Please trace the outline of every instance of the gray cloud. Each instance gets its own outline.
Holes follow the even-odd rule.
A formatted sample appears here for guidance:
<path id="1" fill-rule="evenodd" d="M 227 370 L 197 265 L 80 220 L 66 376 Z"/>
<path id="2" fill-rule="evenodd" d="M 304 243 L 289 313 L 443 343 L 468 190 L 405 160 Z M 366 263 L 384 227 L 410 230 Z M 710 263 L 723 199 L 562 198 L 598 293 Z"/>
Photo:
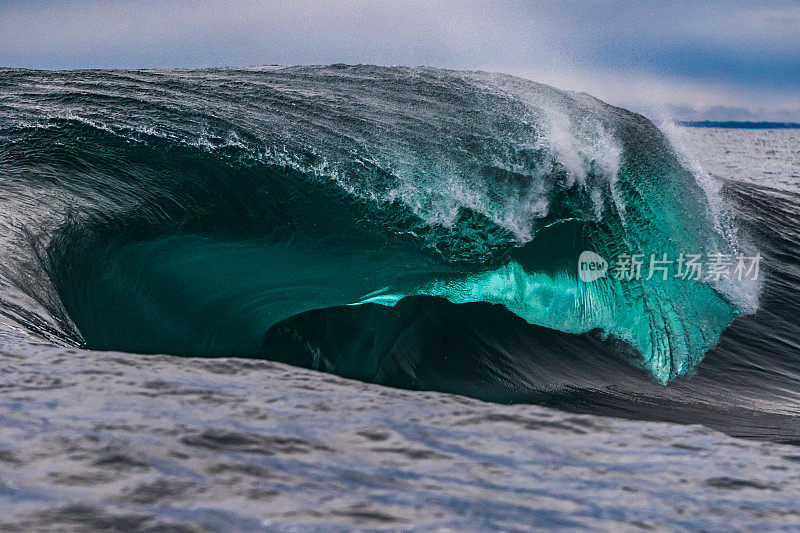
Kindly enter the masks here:
<path id="1" fill-rule="evenodd" d="M 391 1 L 294 1 L 172 0 L 146 1 L 74 0 L 57 2 L 7 1 L 0 3 L 0 66 L 37 68 L 153 68 L 325 63 L 421 64 L 453 68 L 495 70 L 521 75 L 563 88 L 586 91 L 608 101 L 653 115 L 670 115 L 680 119 L 724 116 L 723 107 L 729 108 L 730 115 L 770 120 L 800 120 L 800 8 L 790 2 L 717 1 L 713 2 L 543 2 L 478 1 L 448 2 L 412 0 Z"/>

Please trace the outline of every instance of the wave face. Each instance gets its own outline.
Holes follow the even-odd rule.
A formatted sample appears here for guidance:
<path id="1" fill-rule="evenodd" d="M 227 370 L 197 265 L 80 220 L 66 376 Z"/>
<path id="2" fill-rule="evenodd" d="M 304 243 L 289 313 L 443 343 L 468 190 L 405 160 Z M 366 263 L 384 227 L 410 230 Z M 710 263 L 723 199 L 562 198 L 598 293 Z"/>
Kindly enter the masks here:
<path id="1" fill-rule="evenodd" d="M 594 99 L 509 76 L 428 69 L 332 66 L 165 72 L 0 72 L 0 167 L 3 217 L 2 313 L 12 325 L 56 343 L 103 350 L 184 355 L 265 357 L 391 385 L 452 391 L 490 399 L 516 401 L 546 391 L 547 365 L 530 363 L 533 352 L 556 366 L 576 356 L 615 368 L 612 360 L 635 359 L 663 384 L 693 369 L 735 317 L 754 309 L 758 290 L 679 278 L 619 280 L 611 275 L 588 284 L 578 278 L 577 259 L 585 249 L 609 259 L 621 254 L 736 253 L 740 245 L 712 195 L 685 165 L 661 132 L 645 118 Z"/>

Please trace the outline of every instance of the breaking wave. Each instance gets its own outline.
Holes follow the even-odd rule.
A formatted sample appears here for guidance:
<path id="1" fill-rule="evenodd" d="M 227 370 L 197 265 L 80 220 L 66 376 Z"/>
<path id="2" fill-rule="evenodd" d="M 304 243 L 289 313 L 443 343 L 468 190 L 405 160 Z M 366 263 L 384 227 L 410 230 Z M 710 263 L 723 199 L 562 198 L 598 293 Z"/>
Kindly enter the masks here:
<path id="1" fill-rule="evenodd" d="M 183 355 L 264 357 L 396 386 L 445 390 L 501 401 L 530 400 L 558 387 L 544 377 L 574 358 L 613 370 L 617 360 L 634 360 L 662 385 L 693 369 L 736 317 L 757 310 L 758 286 L 680 278 L 673 269 L 666 278 L 619 279 L 609 275 L 588 284 L 579 278 L 577 260 L 584 249 L 609 259 L 624 254 L 735 254 L 747 249 L 719 202 L 650 120 L 590 97 L 503 75 L 430 69 L 334 66 L 205 71 L 48 73 L 10 70 L 0 72 L 0 88 L 7 104 L 0 112 L 0 169 L 3 213 L 1 310 L 9 326 L 57 343 L 102 350 Z"/>

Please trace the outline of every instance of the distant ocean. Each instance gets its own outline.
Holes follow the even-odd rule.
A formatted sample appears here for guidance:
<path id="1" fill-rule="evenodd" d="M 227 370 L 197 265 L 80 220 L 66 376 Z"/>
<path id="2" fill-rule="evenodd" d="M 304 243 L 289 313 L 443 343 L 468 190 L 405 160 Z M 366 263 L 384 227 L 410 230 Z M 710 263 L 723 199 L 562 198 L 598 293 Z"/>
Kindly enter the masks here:
<path id="1" fill-rule="evenodd" d="M 688 127 L 715 128 L 746 129 L 800 129 L 800 123 L 786 122 L 730 121 L 679 121 L 677 125 Z"/>
<path id="2" fill-rule="evenodd" d="M 0 69 L 0 505 L 0 528 L 278 530 L 422 529 L 523 531 L 532 527 L 733 529 L 800 528 L 800 224 L 800 124 L 697 122 L 661 125 L 593 98 L 505 75 L 419 68 L 334 65 L 186 71 L 36 71 Z M 582 273 L 579 257 L 591 257 L 596 279 Z"/>

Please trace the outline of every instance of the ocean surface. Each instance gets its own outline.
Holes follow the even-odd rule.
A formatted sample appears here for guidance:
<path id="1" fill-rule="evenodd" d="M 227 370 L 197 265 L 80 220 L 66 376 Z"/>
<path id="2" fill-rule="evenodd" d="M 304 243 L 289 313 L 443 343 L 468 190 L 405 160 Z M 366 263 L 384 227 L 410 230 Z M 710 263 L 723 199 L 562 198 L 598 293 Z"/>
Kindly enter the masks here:
<path id="1" fill-rule="evenodd" d="M 661 124 L 592 98 L 505 75 L 420 68 L 337 66 L 188 71 L 0 71 L 0 529 L 139 530 L 372 530 L 689 529 L 797 529 L 800 517 L 800 129 L 693 128 Z M 588 251 L 600 274 L 588 280 L 581 260 Z M 686 270 L 691 256 L 700 260 L 702 272 Z"/>

